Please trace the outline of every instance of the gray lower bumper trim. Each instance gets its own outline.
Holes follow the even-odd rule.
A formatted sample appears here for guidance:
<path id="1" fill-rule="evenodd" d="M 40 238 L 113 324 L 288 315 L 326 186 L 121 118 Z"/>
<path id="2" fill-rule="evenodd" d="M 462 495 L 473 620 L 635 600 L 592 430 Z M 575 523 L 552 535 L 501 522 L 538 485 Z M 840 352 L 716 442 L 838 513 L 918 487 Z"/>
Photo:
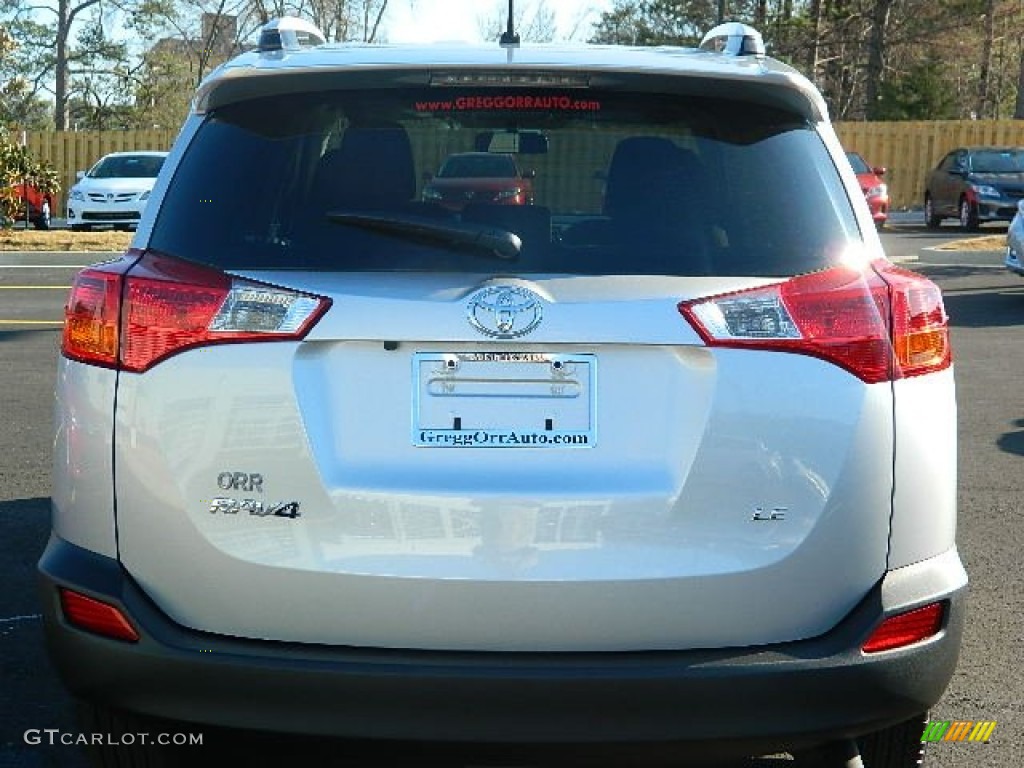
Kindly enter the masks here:
<path id="1" fill-rule="evenodd" d="M 53 537 L 40 562 L 43 609 L 52 658 L 72 693 L 130 711 L 202 724 L 355 738 L 411 741 L 570 744 L 685 744 L 689 753 L 764 754 L 858 735 L 918 716 L 938 701 L 953 673 L 961 639 L 966 580 L 956 551 L 891 573 L 837 626 L 818 638 L 763 647 L 640 653 L 517 653 L 431 652 L 317 646 L 238 639 L 201 633 L 178 626 L 159 612 L 116 562 Z M 68 626 L 60 612 L 55 590 L 62 584 L 120 606 L 143 635 L 137 645 L 110 640 Z M 907 648 L 866 656 L 858 649 L 884 616 L 938 600 L 947 602 L 945 625 L 937 637 Z"/>

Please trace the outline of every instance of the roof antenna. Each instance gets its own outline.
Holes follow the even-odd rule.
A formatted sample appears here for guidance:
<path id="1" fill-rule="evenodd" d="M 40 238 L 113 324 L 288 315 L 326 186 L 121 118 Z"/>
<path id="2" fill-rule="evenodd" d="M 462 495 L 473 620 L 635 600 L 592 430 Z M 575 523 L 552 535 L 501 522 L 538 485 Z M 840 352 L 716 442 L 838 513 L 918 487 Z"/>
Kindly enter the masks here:
<path id="1" fill-rule="evenodd" d="M 520 46 L 520 36 L 514 32 L 514 0 L 508 0 L 508 13 L 506 30 L 502 34 L 499 41 L 500 46 L 510 48 Z"/>

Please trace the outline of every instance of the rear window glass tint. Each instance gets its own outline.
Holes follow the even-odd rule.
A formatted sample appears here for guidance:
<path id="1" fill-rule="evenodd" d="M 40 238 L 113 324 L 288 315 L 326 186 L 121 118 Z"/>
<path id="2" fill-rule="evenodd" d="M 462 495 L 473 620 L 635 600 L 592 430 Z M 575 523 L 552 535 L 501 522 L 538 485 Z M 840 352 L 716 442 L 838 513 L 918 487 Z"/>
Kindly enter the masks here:
<path id="1" fill-rule="evenodd" d="M 209 115 L 186 151 L 158 215 L 151 241 L 153 249 L 227 269 L 288 269 L 346 271 L 514 271 L 518 273 L 720 275 L 786 276 L 832 264 L 859 235 L 850 204 L 831 158 L 813 127 L 784 111 L 727 100 L 595 90 L 519 92 L 395 88 L 293 94 L 232 104 Z M 466 175 L 465 184 L 439 178 L 439 170 L 482 149 L 494 154 L 495 164 L 517 164 L 521 175 L 506 179 Z M 474 232 L 514 234 L 519 253 L 508 261 L 489 261 L 488 248 L 470 242 Z M 519 196 L 514 184 L 529 185 Z"/>

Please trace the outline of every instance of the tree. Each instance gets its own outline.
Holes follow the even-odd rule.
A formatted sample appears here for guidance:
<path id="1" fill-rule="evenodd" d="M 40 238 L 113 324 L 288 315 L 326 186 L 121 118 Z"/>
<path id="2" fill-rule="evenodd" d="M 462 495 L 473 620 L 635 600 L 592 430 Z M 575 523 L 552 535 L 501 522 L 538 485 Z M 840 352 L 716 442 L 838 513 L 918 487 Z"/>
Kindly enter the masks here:
<path id="1" fill-rule="evenodd" d="M 187 116 L 191 95 L 195 87 L 197 72 L 195 64 L 171 45 L 158 43 L 143 55 L 138 66 L 125 74 L 134 100 L 134 107 L 131 117 L 133 127 L 142 128 L 172 127 L 180 124 Z"/>
<path id="2" fill-rule="evenodd" d="M 865 115 L 870 120 L 876 113 L 880 90 L 883 86 L 886 78 L 885 64 L 888 52 L 888 40 L 887 35 L 891 13 L 896 0 L 873 0 L 870 11 L 868 27 L 868 47 L 865 74 L 866 87 L 865 94 Z"/>
<path id="3" fill-rule="evenodd" d="M 981 51 L 977 99 L 975 112 L 980 118 L 989 115 L 992 101 L 991 86 L 994 42 L 996 31 L 996 0 L 986 0 L 984 19 L 984 36 Z"/>
<path id="4" fill-rule="evenodd" d="M 1018 40 L 1020 62 L 1019 63 L 1017 90 L 1015 105 L 1013 116 L 1016 119 L 1024 119 L 1024 35 L 1021 35 Z"/>
<path id="5" fill-rule="evenodd" d="M 188 71 L 188 77 L 182 84 L 188 92 L 192 91 L 213 68 L 243 49 L 243 40 L 253 32 L 258 24 L 250 0 L 142 0 L 131 20 L 131 27 L 141 38 L 156 41 L 140 55 L 141 65 L 128 74 L 138 83 L 145 76 L 144 67 L 156 62 L 160 74 L 177 76 L 183 71 Z M 185 65 L 184 70 L 178 67 L 169 67 L 171 57 L 178 57 Z"/>
<path id="6" fill-rule="evenodd" d="M 545 0 L 539 0 L 529 6 L 522 2 L 515 7 L 513 25 L 522 42 L 548 43 L 554 40 L 558 33 L 554 11 L 546 5 Z M 481 36 L 485 40 L 497 41 L 507 29 L 508 4 L 502 0 L 498 0 L 490 13 L 478 19 L 478 26 Z"/>
<path id="7" fill-rule="evenodd" d="M 1024 113 L 1024 56 L 1020 31 L 1024 12 L 1019 0 L 730 0 L 728 18 L 755 25 L 762 32 L 770 55 L 800 68 L 822 91 L 834 120 L 879 119 L 882 114 L 915 113 L 930 107 L 940 112 L 920 115 L 922 119 L 977 114 L 995 118 Z M 615 0 L 614 6 L 600 15 L 592 41 L 638 45 L 695 45 L 716 20 L 716 0 Z M 924 71 L 952 95 L 952 103 L 918 93 Z M 896 103 L 901 98 L 910 99 L 903 109 Z M 980 28 L 977 20 L 987 20 Z"/>
<path id="8" fill-rule="evenodd" d="M 327 40 L 338 42 L 356 40 L 366 42 L 375 42 L 380 40 L 381 25 L 388 7 L 388 0 L 250 0 L 250 13 L 257 26 L 277 17 L 291 15 L 308 18 L 323 32 Z"/>
<path id="9" fill-rule="evenodd" d="M 30 81 L 15 67 L 14 53 L 18 46 L 13 36 L 5 27 L 0 26 L 0 127 L 6 125 L 17 126 L 23 129 L 39 129 L 47 127 L 49 123 L 49 107 L 32 92 Z"/>
<path id="10" fill-rule="evenodd" d="M 612 10 L 604 13 L 596 24 L 592 42 L 610 44 L 639 45 L 673 45 L 692 46 L 698 44 L 706 31 L 717 23 L 717 0 L 616 0 Z"/>
<path id="11" fill-rule="evenodd" d="M 131 100 L 125 88 L 123 73 L 129 65 L 127 46 L 124 42 L 109 39 L 103 19 L 92 12 L 76 34 L 76 52 L 69 72 L 73 78 L 69 89 L 66 110 L 70 125 L 79 128 L 98 130 L 124 129 L 130 125 Z"/>
<path id="12" fill-rule="evenodd" d="M 4 18 L 6 28 L 18 45 L 11 66 L 24 77 L 29 99 L 46 92 L 53 95 L 53 124 L 59 131 L 67 128 L 69 98 L 73 95 L 73 84 L 78 68 L 95 76 L 113 60 L 123 61 L 127 51 L 124 43 L 110 40 L 104 32 L 109 22 L 103 15 L 101 0 L 40 0 L 39 5 L 9 0 L 0 0 L 0 18 Z"/>
<path id="13" fill-rule="evenodd" d="M 201 81 L 217 66 L 243 50 L 245 38 L 253 32 L 257 23 L 249 0 L 141 0 L 130 20 L 130 27 L 139 38 L 153 41 L 132 63 L 118 71 L 124 89 L 133 99 L 129 123 L 138 128 L 172 127 L 180 124 L 187 114 L 191 96 Z"/>
<path id="14" fill-rule="evenodd" d="M 123 60 L 127 50 L 124 43 L 112 41 L 106 36 L 102 14 L 93 16 L 77 39 L 76 44 L 72 44 L 73 25 L 80 14 L 94 8 L 101 13 L 100 0 L 56 0 L 56 9 L 44 5 L 41 10 L 50 10 L 57 15 L 50 34 L 54 42 L 52 64 L 54 80 L 54 125 L 57 130 L 66 130 L 68 126 L 68 106 L 72 91 L 73 68 L 77 65 L 93 76 L 100 74 L 99 64 L 105 60 Z"/>
<path id="15" fill-rule="evenodd" d="M 121 71 L 126 90 L 134 96 L 134 109 L 131 115 L 132 124 L 139 127 L 172 126 L 179 124 L 187 114 L 190 99 L 196 87 L 214 68 L 245 49 L 245 41 L 252 38 L 259 26 L 274 18 L 284 15 L 302 16 L 316 24 L 330 41 L 360 40 L 370 42 L 380 37 L 388 0 L 137 0 L 136 10 L 131 19 L 131 27 L 140 38 L 156 41 L 139 56 L 135 64 Z"/>
<path id="16" fill-rule="evenodd" d="M 943 75 L 943 63 L 935 57 L 913 65 L 905 75 L 888 81 L 881 86 L 876 113 L 879 120 L 897 121 L 903 120 L 953 119 L 957 116 L 954 98 Z"/>
<path id="17" fill-rule="evenodd" d="M 39 88 L 33 80 L 32 68 L 25 65 L 21 50 L 22 46 L 16 34 L 19 30 L 8 15 L 13 13 L 17 6 L 0 0 L 0 128 L 5 125 L 11 126 L 41 128 L 49 125 L 49 109 L 38 97 Z"/>

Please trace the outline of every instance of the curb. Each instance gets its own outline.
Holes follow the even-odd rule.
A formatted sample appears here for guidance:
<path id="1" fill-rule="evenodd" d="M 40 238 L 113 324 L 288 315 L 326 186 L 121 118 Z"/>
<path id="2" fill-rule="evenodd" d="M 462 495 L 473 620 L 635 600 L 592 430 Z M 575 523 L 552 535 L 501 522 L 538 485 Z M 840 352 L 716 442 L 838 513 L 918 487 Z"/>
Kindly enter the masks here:
<path id="1" fill-rule="evenodd" d="M 944 249 L 933 247 L 926 247 L 921 249 L 918 255 L 918 262 L 928 264 L 957 265 L 986 266 L 1004 268 L 1005 250 L 964 251 Z"/>

